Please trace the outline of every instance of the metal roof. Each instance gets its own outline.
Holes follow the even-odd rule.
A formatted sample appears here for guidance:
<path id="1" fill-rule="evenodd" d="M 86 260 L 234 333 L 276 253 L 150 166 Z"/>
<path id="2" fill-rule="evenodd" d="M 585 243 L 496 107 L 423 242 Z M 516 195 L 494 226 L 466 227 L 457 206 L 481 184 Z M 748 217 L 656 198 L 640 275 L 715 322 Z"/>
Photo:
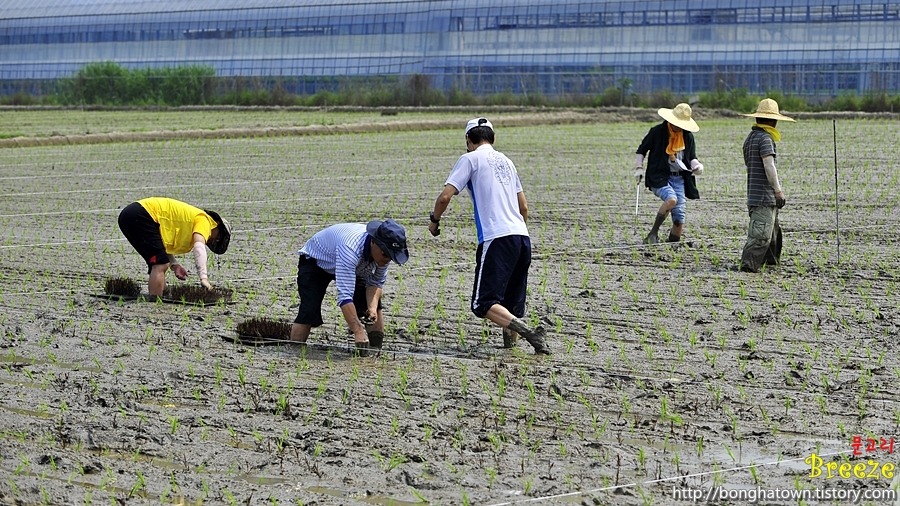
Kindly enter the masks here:
<path id="1" fill-rule="evenodd" d="M 483 0 L 398 0 L 384 1 L 362 0 L 64 0 L 8 0 L 0 3 L 0 19 L 35 18 L 66 16 L 115 15 L 147 13 L 231 10 L 235 11 L 268 8 L 312 7 L 325 8 L 334 6 L 351 7 L 355 6 L 362 11 L 385 9 L 393 12 L 415 6 L 418 10 L 476 8 L 492 14 L 505 7 L 520 7 L 553 5 L 557 10 L 576 11 L 598 4 L 608 4 L 614 10 L 632 11 L 637 10 L 708 9 L 722 9 L 746 7 L 776 6 L 780 7 L 803 5 L 818 7 L 826 5 L 852 5 L 891 4 L 894 0 L 757 0 L 751 3 L 741 0 L 603 0 L 568 2 L 549 0 L 492 0 L 487 6 Z"/>

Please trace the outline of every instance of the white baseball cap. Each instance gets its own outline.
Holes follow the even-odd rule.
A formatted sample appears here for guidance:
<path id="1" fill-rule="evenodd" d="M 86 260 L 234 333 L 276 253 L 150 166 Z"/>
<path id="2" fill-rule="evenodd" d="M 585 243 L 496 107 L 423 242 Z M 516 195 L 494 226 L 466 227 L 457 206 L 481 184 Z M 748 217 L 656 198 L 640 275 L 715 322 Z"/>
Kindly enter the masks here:
<path id="1" fill-rule="evenodd" d="M 468 121 L 465 130 L 466 135 L 473 128 L 481 126 L 485 126 L 493 130 L 493 127 L 490 121 L 485 118 L 481 117 L 480 118 L 476 118 Z"/>

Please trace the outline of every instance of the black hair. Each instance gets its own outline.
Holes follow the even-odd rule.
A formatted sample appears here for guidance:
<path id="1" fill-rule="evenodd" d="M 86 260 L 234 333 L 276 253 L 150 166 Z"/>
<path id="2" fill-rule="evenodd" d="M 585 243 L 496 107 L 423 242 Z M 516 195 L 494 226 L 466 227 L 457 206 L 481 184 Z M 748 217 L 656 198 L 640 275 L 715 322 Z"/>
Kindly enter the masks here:
<path id="1" fill-rule="evenodd" d="M 771 126 L 775 126 L 777 125 L 777 121 L 776 119 L 768 118 L 756 117 L 758 118 L 755 118 L 757 123 Z"/>
<path id="2" fill-rule="evenodd" d="M 208 210 L 203 210 L 206 214 L 213 218 L 217 225 L 213 228 L 218 230 L 218 234 L 216 239 L 208 240 L 207 245 L 212 252 L 218 255 L 224 254 L 227 250 L 230 242 L 231 235 L 226 226 L 223 220 L 218 213 Z"/>
<path id="3" fill-rule="evenodd" d="M 466 135 L 469 140 L 474 144 L 477 145 L 485 141 L 491 144 L 494 144 L 494 132 L 492 128 L 485 126 L 477 126 L 469 130 Z"/>

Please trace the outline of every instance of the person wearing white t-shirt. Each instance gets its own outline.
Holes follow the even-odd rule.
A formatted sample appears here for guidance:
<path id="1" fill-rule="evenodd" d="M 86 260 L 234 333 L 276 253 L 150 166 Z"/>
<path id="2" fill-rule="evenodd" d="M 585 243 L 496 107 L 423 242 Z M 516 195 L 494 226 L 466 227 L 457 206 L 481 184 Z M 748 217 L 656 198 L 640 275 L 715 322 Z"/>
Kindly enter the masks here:
<path id="1" fill-rule="evenodd" d="M 534 347 L 536 354 L 551 354 L 545 341 L 546 331 L 541 325 L 533 329 L 524 322 L 527 276 L 531 261 L 531 243 L 526 224 L 528 212 L 527 202 L 515 166 L 511 160 L 493 147 L 495 137 L 492 124 L 484 117 L 468 121 L 465 132 L 467 152 L 458 159 L 434 205 L 430 218 L 429 230 L 434 237 L 440 234 L 439 223 L 452 198 L 463 189 L 468 189 L 474 204 L 474 215 L 478 239 L 475 274 L 471 309 L 476 316 L 488 319 L 503 328 L 504 347 L 512 347 L 519 335 Z"/>

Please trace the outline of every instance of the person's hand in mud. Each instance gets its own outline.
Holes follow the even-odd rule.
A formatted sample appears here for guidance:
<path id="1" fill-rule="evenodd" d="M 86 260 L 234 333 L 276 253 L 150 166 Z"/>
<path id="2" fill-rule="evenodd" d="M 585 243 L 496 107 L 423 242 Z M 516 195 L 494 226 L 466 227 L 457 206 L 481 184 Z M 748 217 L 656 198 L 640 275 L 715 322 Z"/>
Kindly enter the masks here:
<path id="1" fill-rule="evenodd" d="M 377 309 L 368 308 L 365 313 L 360 319 L 363 325 L 367 326 L 375 324 L 377 320 Z"/>
<path id="2" fill-rule="evenodd" d="M 201 277 L 200 282 L 200 283 L 206 290 L 211 291 L 213 290 L 213 287 L 209 281 L 206 277 Z"/>
<path id="3" fill-rule="evenodd" d="M 184 281 L 188 276 L 188 271 L 181 265 L 176 263 L 171 266 L 171 269 L 174 273 L 177 279 Z"/>

